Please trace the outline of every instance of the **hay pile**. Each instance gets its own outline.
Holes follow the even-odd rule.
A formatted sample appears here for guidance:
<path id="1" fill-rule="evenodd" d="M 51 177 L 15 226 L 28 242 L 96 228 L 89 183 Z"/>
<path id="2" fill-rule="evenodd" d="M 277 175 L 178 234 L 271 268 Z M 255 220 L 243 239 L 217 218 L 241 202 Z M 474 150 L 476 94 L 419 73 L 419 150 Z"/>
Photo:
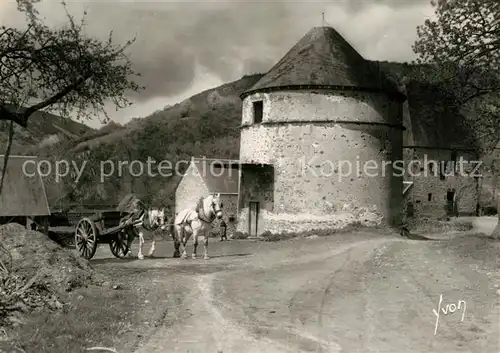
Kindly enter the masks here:
<path id="1" fill-rule="evenodd" d="M 25 312 L 43 308 L 59 309 L 63 307 L 61 301 L 64 295 L 74 289 L 89 284 L 95 275 L 87 261 L 79 257 L 76 252 L 63 248 L 43 234 L 38 232 L 26 230 L 23 226 L 16 224 L 0 225 L 0 242 L 2 250 L 0 254 L 0 325 L 7 324 L 13 313 L 20 311 Z"/>
<path id="2" fill-rule="evenodd" d="M 134 213 L 144 207 L 142 202 L 136 195 L 132 194 L 125 195 L 119 203 L 116 209 L 119 211 L 123 212 Z"/>

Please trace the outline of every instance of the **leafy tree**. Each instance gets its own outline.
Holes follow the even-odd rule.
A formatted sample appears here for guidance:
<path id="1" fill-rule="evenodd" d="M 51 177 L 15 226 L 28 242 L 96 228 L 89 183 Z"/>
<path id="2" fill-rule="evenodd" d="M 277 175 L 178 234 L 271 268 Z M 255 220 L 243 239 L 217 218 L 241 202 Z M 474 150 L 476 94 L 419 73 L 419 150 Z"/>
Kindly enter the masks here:
<path id="1" fill-rule="evenodd" d="M 427 19 L 423 25 L 417 27 L 418 38 L 413 47 L 414 52 L 418 54 L 418 63 L 434 64 L 438 66 L 441 79 L 448 79 L 452 83 L 463 85 L 460 97 L 463 103 L 486 94 L 500 91 L 500 2 L 493 0 L 445 0 L 436 5 L 437 20 Z"/>
<path id="2" fill-rule="evenodd" d="M 13 122 L 26 128 L 30 117 L 35 111 L 43 110 L 64 116 L 74 113 L 78 119 L 84 119 L 92 116 L 103 117 L 104 122 L 109 120 L 104 107 L 105 101 L 110 100 L 120 109 L 132 104 L 124 94 L 128 91 L 136 91 L 143 89 L 130 78 L 135 75 L 125 51 L 134 41 L 129 41 L 122 45 L 113 44 L 112 31 L 105 42 L 84 34 L 85 14 L 79 23 L 67 12 L 68 24 L 62 28 L 54 29 L 49 27 L 42 22 L 34 4 L 40 0 L 17 0 L 19 10 L 26 14 L 26 27 L 22 29 L 0 26 L 0 120 L 10 121 L 9 132 L 9 142 L 4 163 L 3 174 L 5 172 L 13 136 Z M 3 185 L 3 175 L 0 184 L 0 193 Z"/>
<path id="3" fill-rule="evenodd" d="M 417 28 L 418 38 L 413 47 L 414 52 L 418 55 L 418 64 L 429 64 L 433 69 L 433 79 L 440 82 L 442 86 L 452 91 L 456 97 L 455 102 L 460 109 L 473 112 L 470 124 L 477 137 L 483 144 L 483 152 L 488 152 L 498 144 L 500 128 L 500 2 L 496 0 L 441 0 L 433 4 L 436 8 L 436 20 L 426 20 L 424 24 Z M 500 237 L 500 222 L 495 233 Z"/>
<path id="4" fill-rule="evenodd" d="M 500 4 L 497 0 L 441 0 L 436 6 L 436 20 L 427 19 L 423 25 L 417 27 L 418 38 L 413 47 L 414 52 L 418 54 L 417 64 L 430 64 L 433 68 L 433 79 L 439 82 L 441 87 L 448 88 L 456 98 L 456 103 L 460 108 L 475 112 L 474 116 L 481 116 L 481 123 L 477 124 L 476 120 L 470 122 L 477 132 L 478 138 L 484 141 L 486 150 L 491 149 L 498 141 L 500 109 Z"/>

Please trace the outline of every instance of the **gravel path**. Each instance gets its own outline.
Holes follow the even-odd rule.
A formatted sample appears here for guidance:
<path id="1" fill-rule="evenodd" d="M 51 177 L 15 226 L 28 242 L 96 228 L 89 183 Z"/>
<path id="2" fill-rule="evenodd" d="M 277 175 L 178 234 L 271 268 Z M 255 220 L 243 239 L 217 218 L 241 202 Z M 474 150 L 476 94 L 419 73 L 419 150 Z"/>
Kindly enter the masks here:
<path id="1" fill-rule="evenodd" d="M 449 352 L 498 353 L 500 349 L 499 324 L 500 247 L 489 239 L 463 236 L 444 241 L 414 241 L 368 231 L 314 239 L 297 239 L 274 243 L 243 241 L 218 242 L 211 239 L 209 251 L 212 256 L 210 260 L 172 259 L 172 242 L 157 243 L 157 258 L 129 261 L 112 259 L 107 248 L 100 249 L 92 266 L 102 270 L 134 271 L 147 269 L 142 280 L 137 282 L 137 289 L 151 286 L 151 277 L 146 274 L 154 271 L 156 299 L 148 310 L 156 314 L 156 326 L 146 325 L 142 340 L 127 351 L 136 353 L 177 352 L 205 353 L 310 352 L 361 352 L 414 353 Z M 436 332 L 437 311 L 441 295 L 442 303 Z"/>

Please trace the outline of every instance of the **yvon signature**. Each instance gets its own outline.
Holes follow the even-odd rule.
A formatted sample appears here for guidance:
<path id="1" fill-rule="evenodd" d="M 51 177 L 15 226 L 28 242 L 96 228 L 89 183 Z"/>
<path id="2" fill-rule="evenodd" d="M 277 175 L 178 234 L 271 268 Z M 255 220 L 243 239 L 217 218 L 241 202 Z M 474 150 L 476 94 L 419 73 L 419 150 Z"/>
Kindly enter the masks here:
<path id="1" fill-rule="evenodd" d="M 445 315 L 449 313 L 455 313 L 456 309 L 461 310 L 463 304 L 463 310 L 462 315 L 461 322 L 463 322 L 465 316 L 466 310 L 466 302 L 463 300 L 459 300 L 457 305 L 453 303 L 445 305 L 445 308 L 442 308 L 443 295 L 441 293 L 437 310 L 433 309 L 434 314 L 436 315 L 436 319 L 434 335 L 436 335 L 438 326 L 439 324 L 439 320 L 441 312 Z"/>

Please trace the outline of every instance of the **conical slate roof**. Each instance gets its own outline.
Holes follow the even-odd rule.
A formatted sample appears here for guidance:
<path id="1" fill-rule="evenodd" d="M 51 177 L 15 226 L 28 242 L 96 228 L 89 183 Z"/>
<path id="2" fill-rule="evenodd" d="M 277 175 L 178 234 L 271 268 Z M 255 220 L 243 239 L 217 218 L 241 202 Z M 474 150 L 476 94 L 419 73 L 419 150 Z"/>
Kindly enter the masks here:
<path id="1" fill-rule="evenodd" d="M 330 27 L 314 27 L 274 66 L 270 69 L 268 73 L 246 92 L 242 94 L 242 98 L 255 91 L 276 89 L 294 86 L 324 86 L 332 88 L 378 91 L 384 91 L 390 94 L 395 94 L 404 100 L 404 95 L 398 90 L 397 85 L 388 79 L 378 67 L 376 63 L 367 61 L 334 29 Z"/>

